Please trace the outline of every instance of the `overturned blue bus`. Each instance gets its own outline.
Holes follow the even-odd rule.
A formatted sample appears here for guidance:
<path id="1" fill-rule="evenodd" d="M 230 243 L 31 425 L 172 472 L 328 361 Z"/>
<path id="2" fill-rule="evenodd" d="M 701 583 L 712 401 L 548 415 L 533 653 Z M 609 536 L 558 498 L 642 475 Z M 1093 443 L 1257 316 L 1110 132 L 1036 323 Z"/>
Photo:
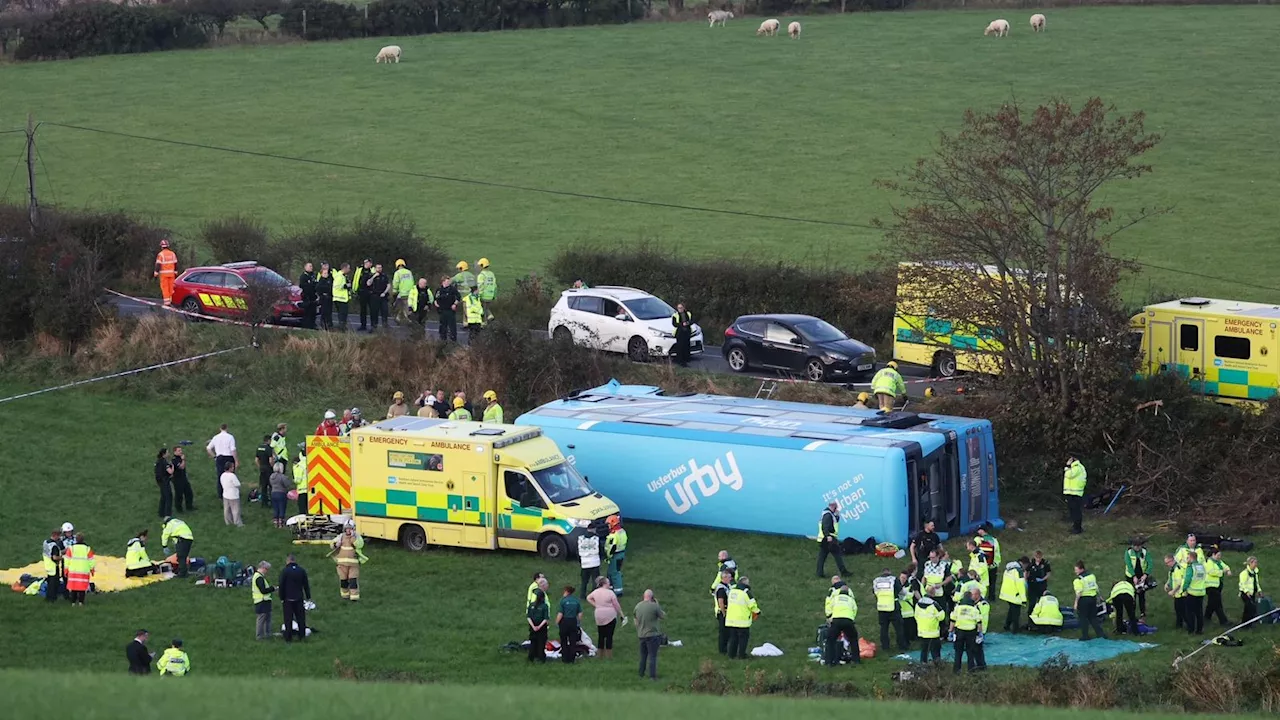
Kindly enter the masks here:
<path id="1" fill-rule="evenodd" d="M 841 505 L 841 536 L 904 544 L 930 518 L 945 537 L 970 532 L 987 521 L 1000 528 L 995 449 L 989 420 L 898 412 L 880 416 L 875 410 L 698 394 L 669 395 L 653 386 L 626 386 L 614 382 L 574 394 L 521 415 L 516 424 L 537 426 L 556 443 L 591 484 L 619 504 L 625 517 L 647 521 L 816 538 L 821 512 L 832 499 Z"/>

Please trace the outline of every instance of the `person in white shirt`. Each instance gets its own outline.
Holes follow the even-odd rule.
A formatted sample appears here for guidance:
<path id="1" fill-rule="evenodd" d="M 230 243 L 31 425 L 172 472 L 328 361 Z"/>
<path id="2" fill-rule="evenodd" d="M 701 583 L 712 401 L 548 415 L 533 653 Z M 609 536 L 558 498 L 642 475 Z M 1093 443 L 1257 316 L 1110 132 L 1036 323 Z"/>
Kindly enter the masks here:
<path id="1" fill-rule="evenodd" d="M 599 571 L 601 563 L 600 552 L 600 543 L 598 535 L 594 529 L 588 529 L 578 540 L 578 552 L 581 564 L 581 595 L 585 599 L 589 589 L 594 589 L 596 585 L 596 579 L 599 575 Z"/>
<path id="2" fill-rule="evenodd" d="M 235 473 L 236 465 L 234 461 L 226 466 L 220 477 L 220 485 L 222 492 L 222 497 L 224 513 L 224 521 L 226 525 L 244 526 L 241 518 L 240 497 L 241 482 Z"/>
<path id="3" fill-rule="evenodd" d="M 220 426 L 220 432 L 211 438 L 206 447 L 208 455 L 215 460 L 216 497 L 223 497 L 220 478 L 227 464 L 232 463 L 238 464 L 238 455 L 236 449 L 235 438 L 228 431 L 225 423 Z"/>

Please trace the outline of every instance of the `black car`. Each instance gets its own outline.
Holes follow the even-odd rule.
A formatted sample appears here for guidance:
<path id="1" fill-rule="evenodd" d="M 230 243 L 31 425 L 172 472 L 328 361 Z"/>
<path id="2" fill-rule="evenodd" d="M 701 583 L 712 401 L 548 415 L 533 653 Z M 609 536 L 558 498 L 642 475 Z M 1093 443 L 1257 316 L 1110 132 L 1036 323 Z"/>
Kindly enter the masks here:
<path id="1" fill-rule="evenodd" d="M 875 367 L 875 352 L 872 347 L 850 338 L 837 328 L 817 317 L 790 314 L 742 315 L 726 330 L 722 353 L 731 369 L 741 373 L 752 367 L 778 369 L 800 372 L 809 380 L 816 382 L 833 379 L 872 375 Z"/>

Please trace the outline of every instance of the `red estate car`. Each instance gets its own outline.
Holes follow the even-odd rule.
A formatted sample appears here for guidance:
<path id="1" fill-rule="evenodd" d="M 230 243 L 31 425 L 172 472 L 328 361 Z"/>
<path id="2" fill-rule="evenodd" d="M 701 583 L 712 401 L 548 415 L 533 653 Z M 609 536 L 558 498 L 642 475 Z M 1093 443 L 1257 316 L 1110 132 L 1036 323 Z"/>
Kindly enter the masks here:
<path id="1" fill-rule="evenodd" d="M 251 261 L 220 265 L 188 268 L 175 280 L 172 304 L 188 312 L 235 319 L 247 312 L 248 286 L 249 282 L 263 282 L 283 288 L 288 300 L 279 303 L 274 307 L 273 320 L 277 322 L 287 319 L 298 320 L 302 319 L 301 290 L 275 271 Z"/>

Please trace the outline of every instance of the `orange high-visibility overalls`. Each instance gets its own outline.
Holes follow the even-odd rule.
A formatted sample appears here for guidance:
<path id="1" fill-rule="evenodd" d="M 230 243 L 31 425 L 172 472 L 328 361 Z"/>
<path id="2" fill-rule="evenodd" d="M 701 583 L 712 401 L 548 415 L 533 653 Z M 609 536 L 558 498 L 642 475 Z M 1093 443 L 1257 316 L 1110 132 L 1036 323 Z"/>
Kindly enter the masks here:
<path id="1" fill-rule="evenodd" d="M 160 288 L 163 299 L 163 304 L 167 306 L 171 305 L 173 290 L 177 272 L 176 269 L 178 260 L 176 255 L 171 249 L 165 248 L 156 255 L 156 268 L 155 275 L 159 278 Z"/>

